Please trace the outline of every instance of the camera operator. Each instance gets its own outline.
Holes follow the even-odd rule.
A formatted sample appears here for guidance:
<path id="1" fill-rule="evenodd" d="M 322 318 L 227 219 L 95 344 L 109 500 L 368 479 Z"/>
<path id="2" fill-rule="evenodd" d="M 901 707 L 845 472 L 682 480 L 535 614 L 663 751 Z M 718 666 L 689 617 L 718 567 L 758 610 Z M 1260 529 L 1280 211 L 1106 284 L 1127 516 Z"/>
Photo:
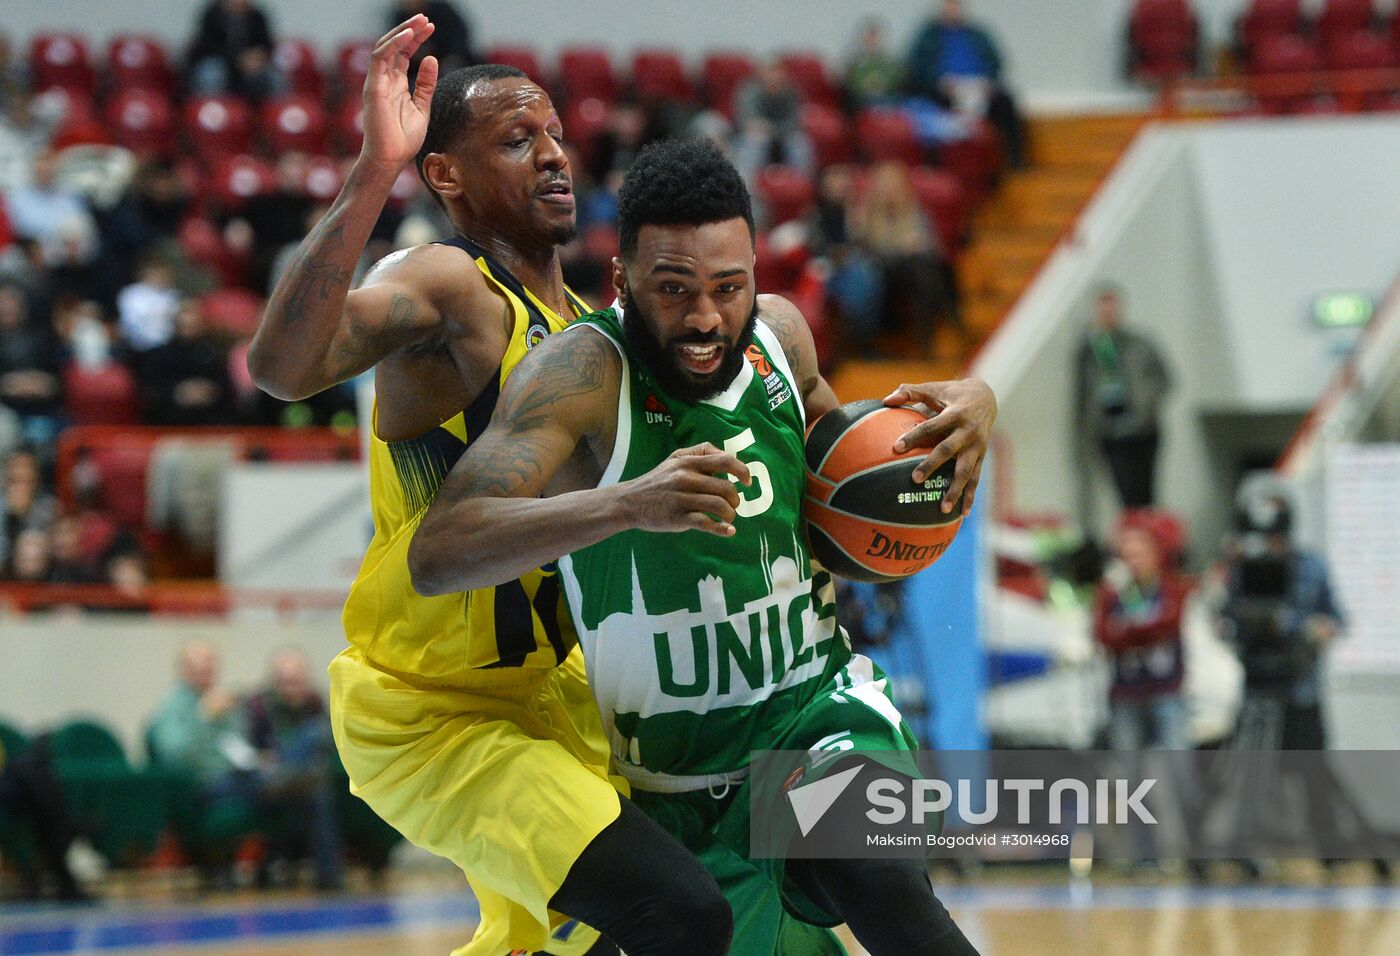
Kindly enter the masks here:
<path id="1" fill-rule="evenodd" d="M 1245 743 L 1262 749 L 1319 750 L 1326 746 L 1319 700 L 1319 667 L 1322 651 L 1338 635 L 1343 621 L 1332 595 L 1325 564 L 1319 556 L 1295 547 L 1291 541 L 1292 513 L 1286 498 L 1272 492 L 1245 503 L 1238 517 L 1239 532 L 1227 550 L 1226 599 L 1221 613 L 1245 671 L 1246 711 L 1271 710 L 1264 739 Z"/>

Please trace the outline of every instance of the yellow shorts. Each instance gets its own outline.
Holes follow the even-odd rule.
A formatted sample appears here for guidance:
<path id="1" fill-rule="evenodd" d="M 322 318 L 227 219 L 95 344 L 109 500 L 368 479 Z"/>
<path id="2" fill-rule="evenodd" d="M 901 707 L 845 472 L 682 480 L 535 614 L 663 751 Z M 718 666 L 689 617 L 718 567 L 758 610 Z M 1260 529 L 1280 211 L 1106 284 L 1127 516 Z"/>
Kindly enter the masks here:
<path id="1" fill-rule="evenodd" d="M 511 950 L 545 951 L 562 955 L 585 952 L 598 937 L 595 931 L 579 925 L 564 941 L 548 938 L 568 921 L 547 908 L 580 852 L 620 814 L 618 792 L 626 782 L 608 775 L 608 756 L 598 712 L 585 679 L 581 652 L 576 648 L 562 665 L 551 669 L 502 668 L 480 671 L 468 689 L 426 688 L 374 667 L 353 647 L 341 653 L 330 665 L 330 713 L 336 742 L 354 792 L 413 843 L 457 864 L 466 875 L 481 908 L 481 923 L 472 941 L 453 956 L 502 956 Z"/>

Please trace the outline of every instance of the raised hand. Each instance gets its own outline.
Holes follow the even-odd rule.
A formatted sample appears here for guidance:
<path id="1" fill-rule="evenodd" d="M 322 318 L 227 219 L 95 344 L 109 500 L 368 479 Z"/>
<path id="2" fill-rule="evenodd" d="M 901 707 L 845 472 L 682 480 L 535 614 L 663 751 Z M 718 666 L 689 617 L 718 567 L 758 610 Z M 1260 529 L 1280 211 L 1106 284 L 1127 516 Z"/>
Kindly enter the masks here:
<path id="1" fill-rule="evenodd" d="M 410 92 L 408 78 L 411 57 L 436 28 L 424 15 L 418 14 L 393 29 L 375 44 L 363 92 L 364 134 L 361 157 L 369 162 L 398 170 L 415 156 L 425 138 L 433 92 L 437 82 L 438 64 L 434 57 L 425 57 L 420 64 L 414 89 Z"/>
<path id="2" fill-rule="evenodd" d="M 954 381 L 901 386 L 883 400 L 886 405 L 913 405 L 928 416 L 927 420 L 915 426 L 897 440 L 893 450 L 899 454 L 912 447 L 929 447 L 933 449 L 915 468 L 912 476 L 914 483 L 920 483 L 950 459 L 957 458 L 954 478 L 943 499 L 943 510 L 950 513 L 962 494 L 961 514 L 967 515 L 972 506 L 997 412 L 996 398 L 990 387 L 980 379 L 971 378 Z"/>
<path id="3" fill-rule="evenodd" d="M 676 451 L 650 472 L 625 484 L 625 504 L 634 527 L 647 531 L 670 532 L 698 530 L 724 537 L 732 536 L 735 532 L 733 524 L 740 497 L 734 484 L 726 475 L 733 475 L 746 485 L 751 482 L 750 469 L 736 457 L 706 443 Z"/>

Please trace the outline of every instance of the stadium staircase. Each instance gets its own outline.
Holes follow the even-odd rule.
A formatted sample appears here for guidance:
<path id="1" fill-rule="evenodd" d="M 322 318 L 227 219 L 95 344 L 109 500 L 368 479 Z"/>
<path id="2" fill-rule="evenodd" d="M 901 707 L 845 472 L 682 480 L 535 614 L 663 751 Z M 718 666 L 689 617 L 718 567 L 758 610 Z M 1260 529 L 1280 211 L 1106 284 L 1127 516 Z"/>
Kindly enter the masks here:
<path id="1" fill-rule="evenodd" d="M 973 341 L 963 344 L 954 330 L 943 325 L 938 330 L 934 359 L 848 360 L 832 376 L 832 385 L 843 402 L 889 392 L 901 383 L 958 377 L 971 361 L 972 353 L 997 327 L 1074 221 L 1148 117 L 1141 115 L 1052 117 L 1030 120 L 1033 164 L 1024 171 L 1009 171 L 996 191 L 975 215 L 969 244 L 961 251 L 957 262 L 963 298 L 964 319 Z"/>

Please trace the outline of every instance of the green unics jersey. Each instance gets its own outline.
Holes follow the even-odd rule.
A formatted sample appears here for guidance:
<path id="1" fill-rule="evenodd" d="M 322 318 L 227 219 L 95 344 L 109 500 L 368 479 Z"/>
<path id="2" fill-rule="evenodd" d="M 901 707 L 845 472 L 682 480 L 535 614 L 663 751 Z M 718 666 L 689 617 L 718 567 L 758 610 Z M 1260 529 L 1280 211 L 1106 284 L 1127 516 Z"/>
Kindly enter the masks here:
<path id="1" fill-rule="evenodd" d="M 623 362 L 615 447 L 599 487 L 643 476 L 680 448 L 708 442 L 738 456 L 751 469 L 752 485 L 738 487 L 742 498 L 732 538 L 692 530 L 673 534 L 628 530 L 559 560 L 567 597 L 618 770 L 639 786 L 651 789 L 684 787 L 684 778 L 736 773 L 747 767 L 750 750 L 771 747 L 817 693 L 830 692 L 832 680 L 851 657 L 849 639 L 837 623 L 831 574 L 812 562 L 801 528 L 805 421 L 801 395 L 776 336 L 760 321 L 739 373 L 726 391 L 699 403 L 687 404 L 665 393 L 628 346 L 616 307 L 578 320 L 565 335 L 582 326 L 600 331 L 617 347 Z"/>

